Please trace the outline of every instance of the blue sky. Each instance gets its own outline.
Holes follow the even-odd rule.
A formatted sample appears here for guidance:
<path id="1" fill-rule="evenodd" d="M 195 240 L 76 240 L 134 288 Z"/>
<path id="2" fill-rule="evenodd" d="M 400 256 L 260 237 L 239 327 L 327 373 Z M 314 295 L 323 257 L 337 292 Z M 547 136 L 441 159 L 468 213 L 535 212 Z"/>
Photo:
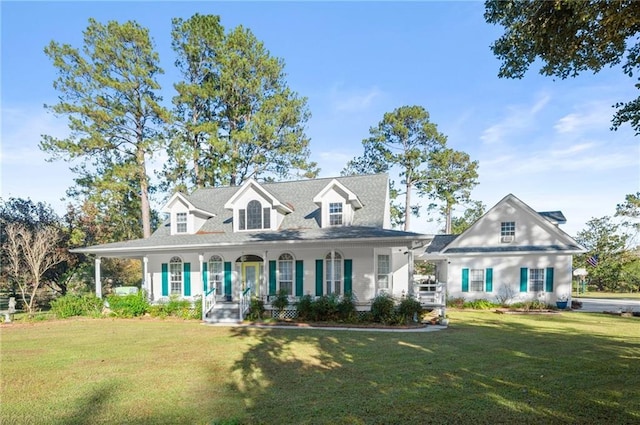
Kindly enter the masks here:
<path id="1" fill-rule="evenodd" d="M 499 63 L 488 47 L 501 33 L 501 29 L 484 23 L 482 2 L 30 2 L 1 2 L 1 196 L 29 198 L 49 203 L 59 212 L 64 212 L 66 189 L 73 184 L 68 162 L 46 163 L 46 155 L 37 148 L 42 133 L 61 137 L 67 133 L 66 120 L 47 113 L 42 105 L 55 103 L 57 95 L 52 86 L 56 71 L 42 50 L 51 40 L 79 47 L 90 16 L 101 22 L 135 20 L 150 30 L 165 72 L 160 81 L 167 105 L 174 94 L 172 83 L 180 79 L 173 66 L 174 55 L 170 47 L 171 18 L 188 18 L 195 13 L 220 15 L 225 29 L 241 25 L 250 28 L 272 54 L 285 60 L 288 86 L 307 99 L 312 116 L 307 125 L 312 160 L 319 162 L 322 177 L 338 175 L 348 160 L 362 153 L 362 141 L 385 113 L 404 105 L 420 105 L 426 108 L 451 147 L 468 153 L 479 162 L 480 183 L 471 195 L 491 207 L 510 192 L 538 211 L 561 209 L 569 221 L 562 228 L 574 236 L 590 218 L 613 214 L 625 195 L 640 190 L 640 147 L 628 125 L 615 132 L 609 131 L 613 103 L 637 97 L 632 80 L 615 67 L 594 75 L 588 73 L 567 81 L 540 76 L 535 67 L 521 80 L 497 79 Z M 423 216 L 412 219 L 412 230 L 434 234 L 440 226 Z"/>

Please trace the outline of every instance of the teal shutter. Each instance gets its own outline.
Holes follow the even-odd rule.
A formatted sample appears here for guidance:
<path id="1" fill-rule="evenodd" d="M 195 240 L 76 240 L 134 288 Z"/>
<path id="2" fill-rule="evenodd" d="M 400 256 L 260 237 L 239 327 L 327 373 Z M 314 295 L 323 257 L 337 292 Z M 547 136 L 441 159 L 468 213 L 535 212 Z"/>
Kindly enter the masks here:
<path id="1" fill-rule="evenodd" d="M 184 296 L 191 296 L 191 278 L 190 267 L 190 263 L 184 263 L 183 266 L 183 270 L 184 292 Z"/>
<path id="2" fill-rule="evenodd" d="M 161 276 L 162 287 L 161 292 L 162 290 L 162 296 L 168 296 L 169 294 L 169 283 L 168 268 L 168 264 L 166 263 L 162 263 L 161 266 L 161 270 L 162 278 Z"/>
<path id="3" fill-rule="evenodd" d="M 324 261 L 322 260 L 316 260 L 316 296 L 322 296 L 323 292 L 323 269 Z"/>
<path id="4" fill-rule="evenodd" d="M 350 259 L 345 259 L 344 262 L 344 295 L 347 295 L 352 294 L 352 260 Z"/>
<path id="5" fill-rule="evenodd" d="M 554 269 L 553 267 L 549 267 L 547 268 L 546 269 L 546 279 L 545 283 L 546 283 L 545 291 L 548 292 L 553 292 L 554 290 Z"/>
<path id="6" fill-rule="evenodd" d="M 303 260 L 297 260 L 295 266 L 296 267 L 295 272 L 295 296 L 303 296 L 303 291 L 304 271 Z"/>
<path id="7" fill-rule="evenodd" d="M 224 262 L 224 291 L 225 295 L 230 296 L 231 296 L 232 290 L 232 266 L 231 262 Z"/>
<path id="8" fill-rule="evenodd" d="M 463 268 L 462 271 L 462 292 L 469 292 L 469 269 L 467 268 Z"/>
<path id="9" fill-rule="evenodd" d="M 207 262 L 203 262 L 202 278 L 203 284 L 203 294 L 206 294 L 208 289 L 208 264 Z"/>
<path id="10" fill-rule="evenodd" d="M 488 292 L 492 292 L 493 288 L 493 269 L 488 267 L 485 271 L 486 286 L 485 291 Z"/>
<path id="11" fill-rule="evenodd" d="M 521 268 L 520 271 L 520 292 L 527 292 L 528 280 L 528 268 Z"/>
<path id="12" fill-rule="evenodd" d="M 277 262 L 274 260 L 270 260 L 269 263 L 269 295 L 276 295 L 276 278 Z"/>

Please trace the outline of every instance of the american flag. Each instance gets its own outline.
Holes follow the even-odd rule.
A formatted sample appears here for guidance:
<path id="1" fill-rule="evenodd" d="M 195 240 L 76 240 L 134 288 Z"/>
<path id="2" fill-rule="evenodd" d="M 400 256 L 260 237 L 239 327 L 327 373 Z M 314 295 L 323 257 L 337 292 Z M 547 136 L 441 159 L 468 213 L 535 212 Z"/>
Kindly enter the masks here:
<path id="1" fill-rule="evenodd" d="M 598 263 L 598 256 L 596 255 L 594 255 L 587 258 L 587 263 L 593 267 L 596 267 Z"/>

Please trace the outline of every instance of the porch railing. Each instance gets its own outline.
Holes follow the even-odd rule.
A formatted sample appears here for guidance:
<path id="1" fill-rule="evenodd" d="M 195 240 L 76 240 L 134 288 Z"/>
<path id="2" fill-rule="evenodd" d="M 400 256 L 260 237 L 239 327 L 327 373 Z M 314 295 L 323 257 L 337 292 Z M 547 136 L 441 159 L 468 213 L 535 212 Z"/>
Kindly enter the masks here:
<path id="1" fill-rule="evenodd" d="M 240 298 L 239 318 L 240 322 L 244 320 L 245 316 L 248 311 L 250 307 L 250 304 L 252 288 L 249 285 L 243 292 Z"/>
<path id="2" fill-rule="evenodd" d="M 212 288 L 205 292 L 205 296 L 203 298 L 203 321 L 209 312 L 215 307 L 216 301 L 216 289 L 213 285 Z"/>

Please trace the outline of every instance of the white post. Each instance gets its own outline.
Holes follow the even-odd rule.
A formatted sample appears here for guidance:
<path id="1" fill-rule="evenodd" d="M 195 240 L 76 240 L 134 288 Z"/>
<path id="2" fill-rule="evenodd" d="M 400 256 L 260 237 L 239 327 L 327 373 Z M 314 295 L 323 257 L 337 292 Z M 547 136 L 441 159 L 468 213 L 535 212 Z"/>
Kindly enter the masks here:
<path id="1" fill-rule="evenodd" d="M 199 263 L 200 269 L 199 267 L 202 283 L 202 295 L 201 299 L 202 307 L 202 315 L 203 313 L 202 319 L 204 322 L 206 311 L 205 313 L 206 304 L 206 300 L 207 288 L 205 288 L 204 283 L 205 278 L 204 273 L 203 266 L 204 260 L 204 256 L 203 254 L 199 254 L 198 259 L 199 257 Z"/>
<path id="2" fill-rule="evenodd" d="M 95 279 L 96 291 L 96 295 L 98 298 L 102 298 L 102 293 L 101 274 L 101 267 L 100 269 L 101 262 L 101 258 L 96 256 L 95 261 Z"/>
<path id="3" fill-rule="evenodd" d="M 143 287 L 142 289 L 146 292 L 145 296 L 148 298 L 150 295 L 150 290 L 149 286 L 150 282 L 148 280 L 148 257 L 145 255 L 143 258 Z"/>
<path id="4" fill-rule="evenodd" d="M 407 247 L 408 251 L 407 253 L 408 269 L 408 294 L 413 297 L 414 293 L 413 277 L 414 273 L 414 253 L 411 247 Z"/>
<path id="5" fill-rule="evenodd" d="M 268 296 L 268 276 L 269 272 L 268 265 L 268 251 L 264 251 L 263 260 L 263 272 L 261 278 L 260 286 L 259 291 L 256 291 L 256 295 L 262 296 L 266 294 Z"/>

